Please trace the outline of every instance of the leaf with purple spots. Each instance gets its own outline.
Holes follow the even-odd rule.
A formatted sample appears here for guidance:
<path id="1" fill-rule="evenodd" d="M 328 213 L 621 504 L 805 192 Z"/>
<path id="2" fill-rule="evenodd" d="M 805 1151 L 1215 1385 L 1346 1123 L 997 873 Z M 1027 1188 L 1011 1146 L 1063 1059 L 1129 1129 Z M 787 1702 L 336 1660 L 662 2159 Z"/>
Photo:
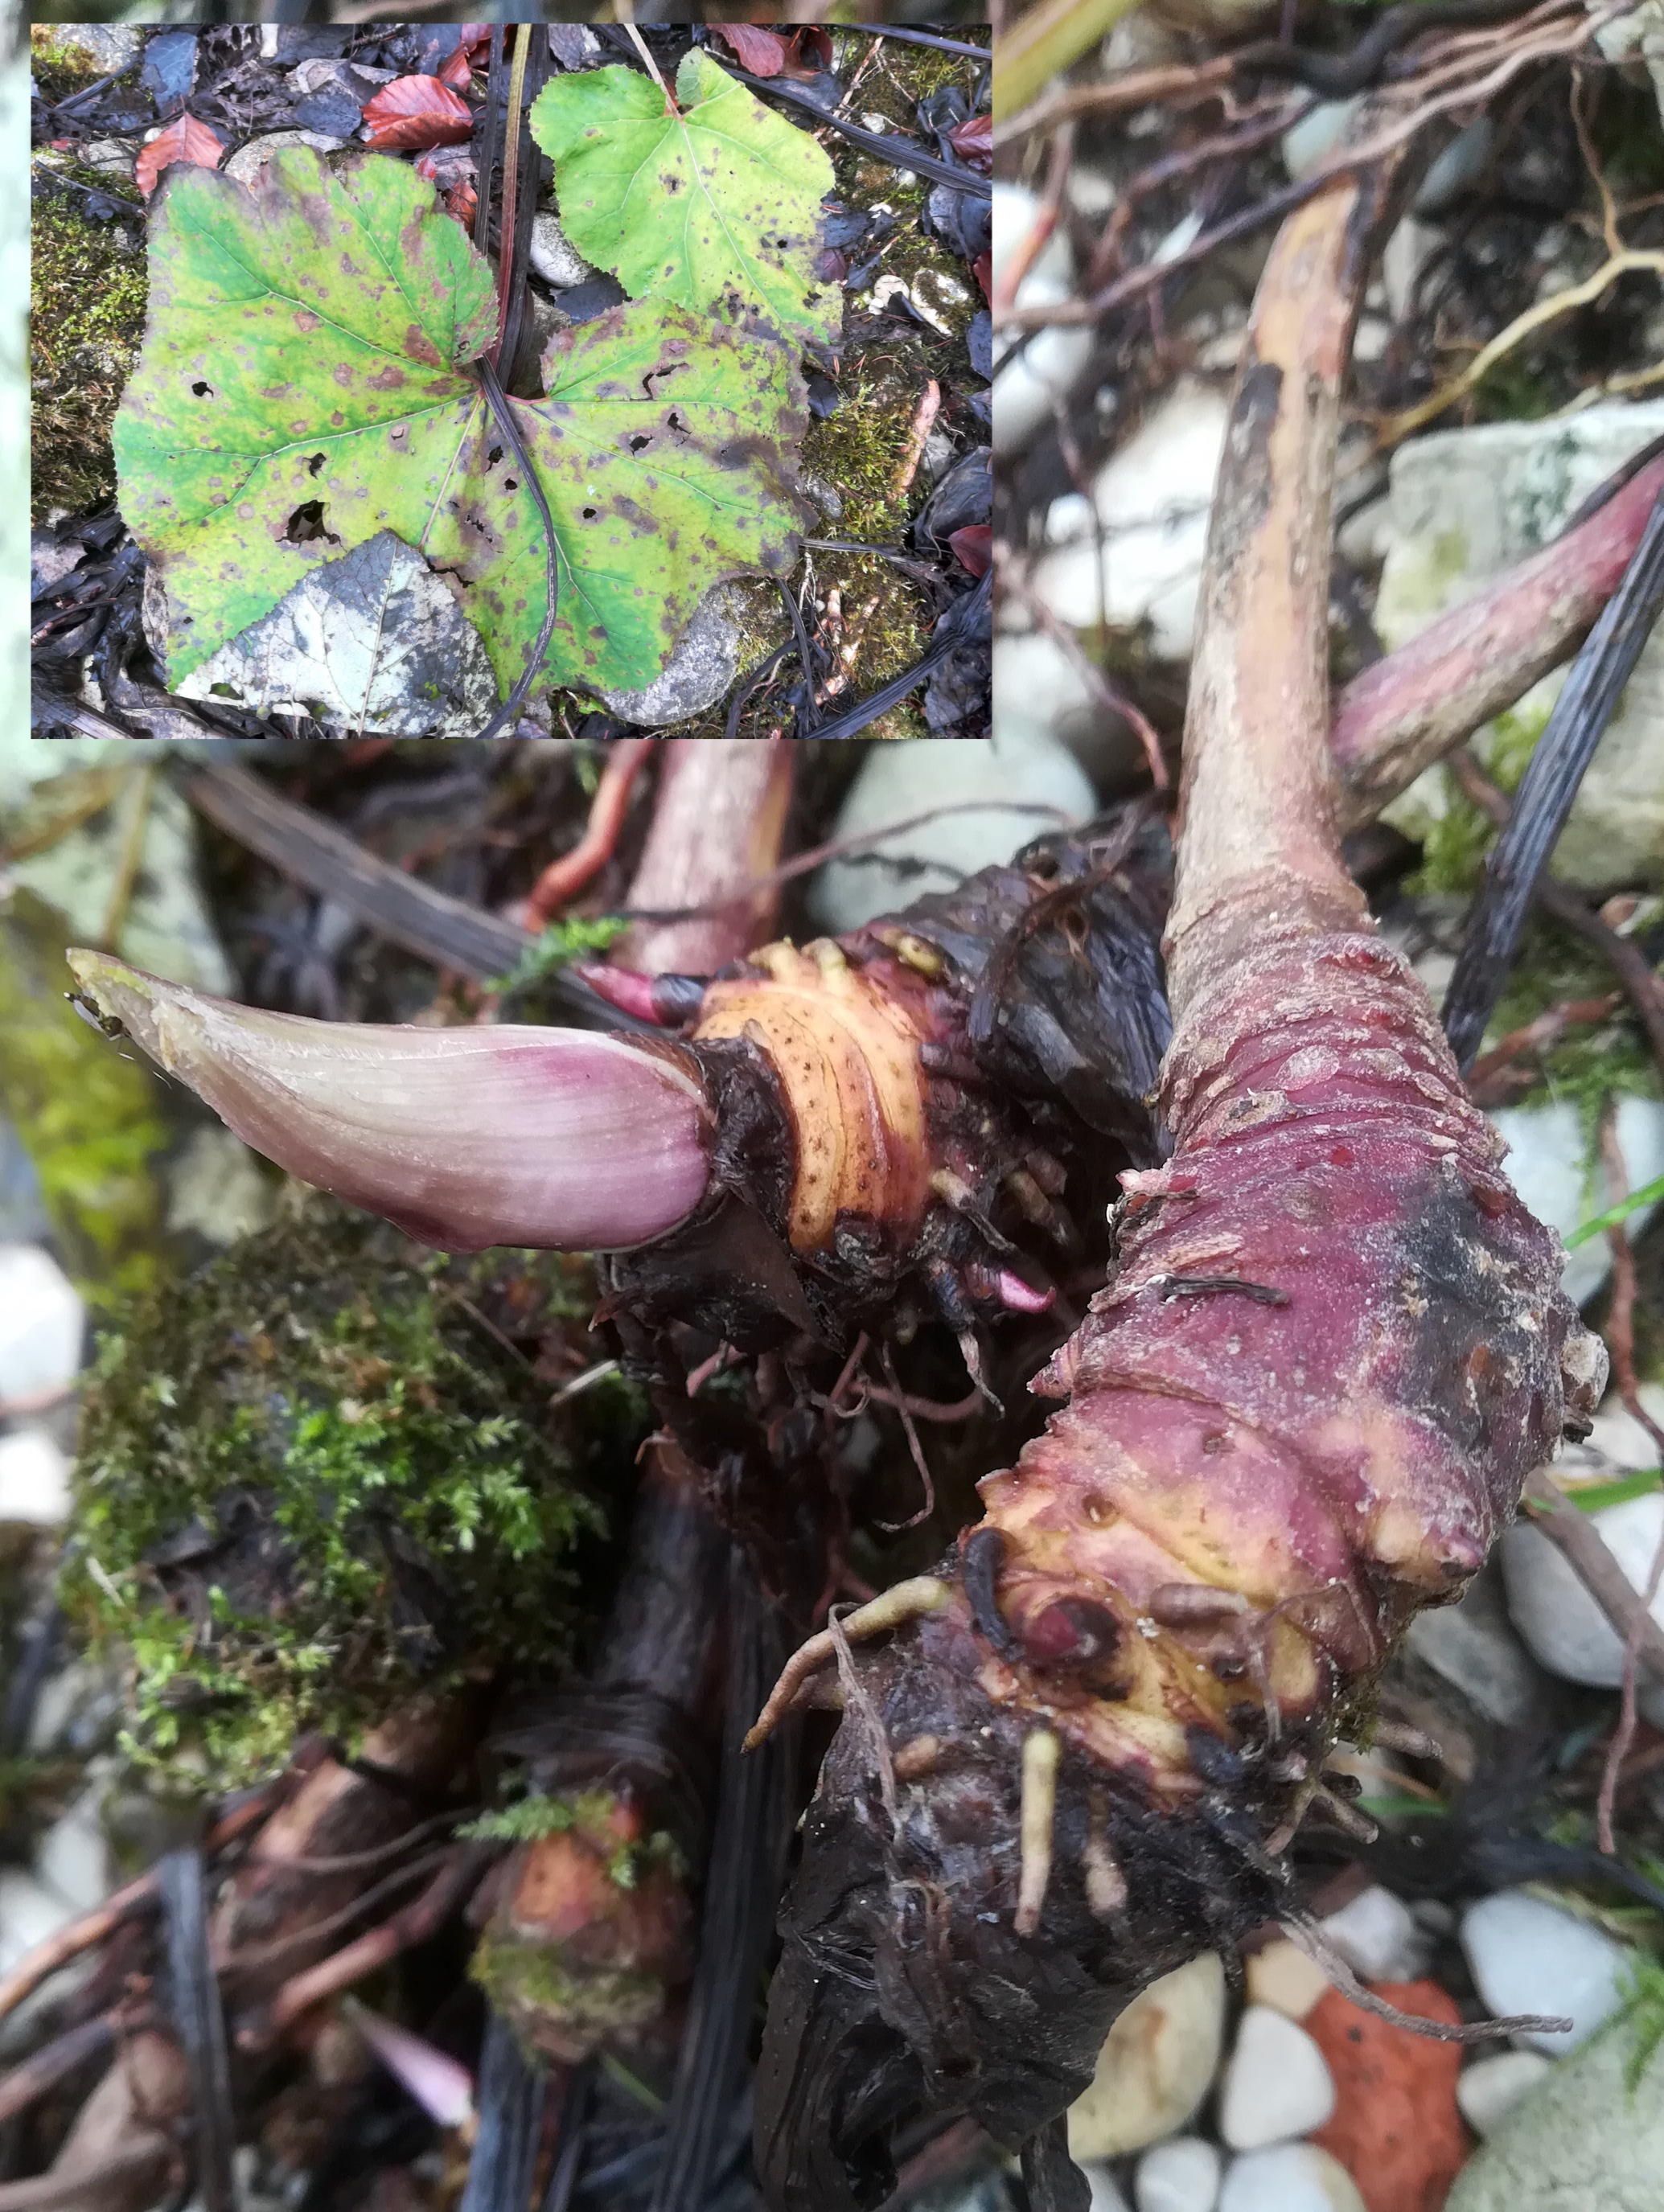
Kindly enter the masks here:
<path id="1" fill-rule="evenodd" d="M 169 679 L 176 684 L 274 608 L 311 570 L 389 531 L 442 573 L 482 635 L 503 691 L 517 679 L 541 628 L 547 576 L 543 522 L 470 368 L 496 336 L 491 270 L 410 164 L 371 155 L 336 173 L 309 149 L 277 154 L 250 189 L 206 170 L 171 171 L 151 218 L 150 303 L 144 348 L 114 425 L 122 511 L 166 587 Z M 804 425 L 802 392 L 784 350 L 666 305 L 624 307 L 555 343 L 546 363 L 547 397 L 511 402 L 547 497 L 558 538 L 559 616 L 544 667 L 544 684 L 638 690 L 653 682 L 704 593 L 726 576 L 789 568 L 801 522 L 793 450 Z"/>
<path id="2" fill-rule="evenodd" d="M 530 113 L 533 137 L 553 161 L 562 224 L 578 252 L 618 276 L 633 299 L 652 295 L 788 338 L 835 348 L 842 334 L 841 289 L 814 273 L 821 245 L 822 200 L 834 187 L 832 165 L 813 136 L 763 105 L 709 56 L 694 48 L 685 56 L 675 79 L 680 112 L 669 113 L 659 87 L 641 73 L 619 66 L 556 76 L 541 91 Z"/>

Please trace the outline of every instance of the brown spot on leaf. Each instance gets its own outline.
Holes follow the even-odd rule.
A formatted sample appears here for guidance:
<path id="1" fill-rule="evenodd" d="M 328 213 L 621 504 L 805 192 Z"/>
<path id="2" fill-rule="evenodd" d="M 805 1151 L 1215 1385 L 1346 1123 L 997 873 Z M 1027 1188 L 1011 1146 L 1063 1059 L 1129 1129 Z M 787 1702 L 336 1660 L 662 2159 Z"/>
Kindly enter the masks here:
<path id="1" fill-rule="evenodd" d="M 409 357 L 427 366 L 440 368 L 443 366 L 441 356 L 419 325 L 412 324 L 407 326 L 404 338 L 404 349 Z"/>

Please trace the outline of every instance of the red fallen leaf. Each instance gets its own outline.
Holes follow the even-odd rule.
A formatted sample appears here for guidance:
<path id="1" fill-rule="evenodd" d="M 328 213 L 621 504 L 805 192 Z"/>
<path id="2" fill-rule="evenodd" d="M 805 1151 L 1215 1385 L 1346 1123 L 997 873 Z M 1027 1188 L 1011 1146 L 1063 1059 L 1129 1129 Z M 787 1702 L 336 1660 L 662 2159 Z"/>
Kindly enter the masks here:
<path id="1" fill-rule="evenodd" d="M 785 45 L 782 74 L 789 79 L 809 82 L 832 65 L 834 56 L 830 32 L 821 26 L 808 26 L 795 31 Z"/>
<path id="2" fill-rule="evenodd" d="M 969 161 L 978 162 L 991 162 L 991 114 L 982 114 L 970 118 L 948 134 L 948 142 L 959 154 Z"/>
<path id="3" fill-rule="evenodd" d="M 985 301 L 991 303 L 991 252 L 984 252 L 972 264 L 973 272 L 984 293 Z"/>
<path id="4" fill-rule="evenodd" d="M 814 275 L 820 281 L 842 283 L 848 274 L 847 258 L 836 249 L 826 248 L 817 256 L 813 266 Z"/>
<path id="5" fill-rule="evenodd" d="M 472 136 L 474 123 L 470 110 L 454 91 L 432 76 L 412 76 L 396 79 L 384 86 L 363 110 L 363 119 L 370 127 L 369 147 L 384 151 L 431 148 L 461 143 Z"/>
<path id="6" fill-rule="evenodd" d="M 436 185 L 446 209 L 466 229 L 471 229 L 477 203 L 474 165 L 471 155 L 455 147 L 434 149 L 420 155 L 413 165 L 417 174 Z"/>
<path id="7" fill-rule="evenodd" d="M 460 45 L 438 71 L 438 82 L 460 93 L 467 89 L 472 84 L 472 64 L 466 50 Z"/>
<path id="8" fill-rule="evenodd" d="M 135 179 L 145 198 L 149 198 L 162 173 L 169 166 L 180 162 L 217 169 L 224 151 L 223 144 L 211 129 L 184 112 L 140 150 L 135 164 Z"/>
<path id="9" fill-rule="evenodd" d="M 947 541 L 963 567 L 973 576 L 979 578 L 988 571 L 991 562 L 991 525 L 984 524 L 962 526 L 948 535 Z"/>
<path id="10" fill-rule="evenodd" d="M 788 52 L 786 42 L 776 32 L 745 24 L 713 24 L 708 27 L 728 44 L 742 66 L 753 75 L 769 78 L 781 74 L 786 62 Z"/>

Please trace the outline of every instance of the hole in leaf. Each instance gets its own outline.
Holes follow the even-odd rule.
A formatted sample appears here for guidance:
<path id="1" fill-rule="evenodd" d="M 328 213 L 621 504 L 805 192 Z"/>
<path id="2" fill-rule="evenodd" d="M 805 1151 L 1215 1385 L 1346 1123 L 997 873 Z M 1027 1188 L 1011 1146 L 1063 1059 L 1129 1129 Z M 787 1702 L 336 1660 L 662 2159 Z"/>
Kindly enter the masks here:
<path id="1" fill-rule="evenodd" d="M 332 544 L 340 544 L 339 538 L 326 529 L 325 503 L 320 500 L 303 503 L 290 514 L 283 535 L 284 540 L 292 544 L 305 544 L 324 539 Z"/>
<path id="2" fill-rule="evenodd" d="M 192 385 L 192 391 L 195 396 L 214 396 L 212 387 L 204 380 L 198 380 Z"/>
<path id="3" fill-rule="evenodd" d="M 503 447 L 499 445 L 495 445 L 490 450 L 488 455 L 488 466 L 494 466 L 503 457 Z"/>
<path id="4" fill-rule="evenodd" d="M 326 458 L 322 452 L 309 457 L 307 465 L 309 474 L 314 477 L 321 471 Z"/>
<path id="5" fill-rule="evenodd" d="M 629 442 L 630 451 L 638 453 L 648 447 L 651 441 L 649 435 L 638 434 L 631 437 Z"/>
<path id="6" fill-rule="evenodd" d="M 595 518 L 599 510 L 592 507 L 586 507 L 582 511 L 582 519 L 588 520 Z"/>
<path id="7" fill-rule="evenodd" d="M 518 480 L 512 477 L 506 477 L 503 481 L 503 489 L 508 491 L 513 491 L 518 489 Z"/>
<path id="8" fill-rule="evenodd" d="M 673 409 L 667 416 L 667 424 L 670 428 L 680 433 L 684 431 L 685 426 L 679 414 Z"/>
<path id="9" fill-rule="evenodd" d="M 210 685 L 210 696 L 239 700 L 243 695 L 229 684 L 222 681 L 217 681 Z"/>

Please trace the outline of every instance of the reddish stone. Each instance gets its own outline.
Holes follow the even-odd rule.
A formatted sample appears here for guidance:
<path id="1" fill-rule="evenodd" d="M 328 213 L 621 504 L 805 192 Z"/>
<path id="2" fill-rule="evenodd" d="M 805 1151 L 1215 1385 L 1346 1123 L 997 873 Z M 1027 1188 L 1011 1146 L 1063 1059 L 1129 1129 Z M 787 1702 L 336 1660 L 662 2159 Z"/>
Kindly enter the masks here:
<path id="1" fill-rule="evenodd" d="M 1362 2010 L 1337 1989 L 1329 1991 L 1301 2023 L 1321 2049 L 1335 2081 L 1335 2116 L 1309 2139 L 1332 2154 L 1351 2174 L 1369 2212 L 1441 2212 L 1454 2179 L 1468 2156 L 1468 2141 L 1454 2094 L 1461 2063 L 1461 2046 L 1416 2035 Z M 1435 1982 L 1424 1981 L 1373 1985 L 1377 1994 L 1402 2011 L 1454 2025 L 1461 2017 L 1456 2003 Z"/>

